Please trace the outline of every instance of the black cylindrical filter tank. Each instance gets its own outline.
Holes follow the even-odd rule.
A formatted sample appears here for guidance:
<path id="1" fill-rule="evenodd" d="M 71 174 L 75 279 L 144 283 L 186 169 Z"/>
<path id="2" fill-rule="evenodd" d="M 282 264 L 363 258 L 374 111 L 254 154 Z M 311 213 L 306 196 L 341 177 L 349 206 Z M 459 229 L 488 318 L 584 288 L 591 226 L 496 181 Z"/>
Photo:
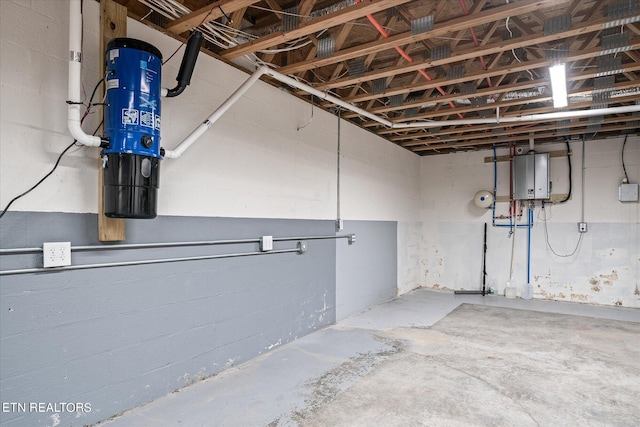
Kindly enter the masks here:
<path id="1" fill-rule="evenodd" d="M 158 49 L 143 41 L 127 38 L 115 38 L 108 43 L 106 51 L 107 72 L 106 89 L 106 102 L 104 127 L 105 135 L 109 140 L 109 147 L 102 151 L 104 195 L 104 210 L 106 216 L 120 218 L 155 218 L 157 214 L 157 194 L 159 186 L 159 178 L 160 162 L 162 158 L 160 142 L 160 118 L 161 76 L 162 56 Z"/>

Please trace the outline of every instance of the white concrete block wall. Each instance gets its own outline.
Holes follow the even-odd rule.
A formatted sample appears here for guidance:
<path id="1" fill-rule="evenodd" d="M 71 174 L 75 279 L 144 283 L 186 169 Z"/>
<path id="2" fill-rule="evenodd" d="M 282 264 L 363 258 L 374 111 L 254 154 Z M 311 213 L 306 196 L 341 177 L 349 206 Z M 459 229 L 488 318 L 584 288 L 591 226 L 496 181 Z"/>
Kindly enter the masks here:
<path id="1" fill-rule="evenodd" d="M 569 255 L 578 241 L 577 223 L 582 220 L 582 142 L 572 142 L 572 198 L 565 204 L 547 205 L 543 212 L 538 204 L 534 211 L 534 223 L 531 233 L 531 278 L 535 297 L 579 302 L 640 307 L 640 297 L 637 293 L 640 267 L 640 204 L 618 202 L 618 187 L 623 176 L 621 157 L 623 137 L 586 142 L 584 173 L 584 218 L 590 230 L 585 234 L 574 256 L 566 257 L 555 256 L 546 242 L 544 217 L 546 213 L 548 242 L 558 255 Z M 492 156 L 492 151 L 480 151 L 421 158 L 422 230 L 420 281 L 426 287 L 456 289 L 479 289 L 482 281 L 482 222 L 491 223 L 491 211 L 477 208 L 471 201 L 477 190 L 493 189 L 493 163 L 484 163 L 484 158 Z M 488 283 L 493 281 L 503 293 L 510 269 L 511 243 L 507 228 L 489 227 L 487 262 Z M 514 277 L 520 286 L 527 282 L 527 229 L 519 228 L 516 233 L 514 268 Z M 631 182 L 640 182 L 640 137 L 632 136 L 627 139 L 625 154 L 626 167 Z M 553 193 L 566 193 L 568 189 L 568 166 L 566 158 L 552 158 L 550 166 Z M 507 162 L 498 163 L 498 195 L 508 195 L 509 172 Z M 537 146 L 539 152 L 564 149 L 564 144 Z M 497 215 L 508 213 L 506 202 L 497 205 Z M 508 154 L 507 150 L 498 150 L 498 155 Z M 526 211 L 522 221 L 526 222 Z"/>

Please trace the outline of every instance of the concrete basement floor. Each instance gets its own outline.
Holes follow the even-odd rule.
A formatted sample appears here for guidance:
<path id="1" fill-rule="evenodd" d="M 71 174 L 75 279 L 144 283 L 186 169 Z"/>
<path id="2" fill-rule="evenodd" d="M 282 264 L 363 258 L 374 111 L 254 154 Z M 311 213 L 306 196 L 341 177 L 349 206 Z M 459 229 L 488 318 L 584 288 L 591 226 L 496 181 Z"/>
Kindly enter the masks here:
<path id="1" fill-rule="evenodd" d="M 103 426 L 374 426 L 515 426 L 584 425 L 639 426 L 640 419 L 640 310 L 536 300 L 511 300 L 496 296 L 458 295 L 447 292 L 419 289 L 278 348 L 253 360 L 99 424 Z"/>

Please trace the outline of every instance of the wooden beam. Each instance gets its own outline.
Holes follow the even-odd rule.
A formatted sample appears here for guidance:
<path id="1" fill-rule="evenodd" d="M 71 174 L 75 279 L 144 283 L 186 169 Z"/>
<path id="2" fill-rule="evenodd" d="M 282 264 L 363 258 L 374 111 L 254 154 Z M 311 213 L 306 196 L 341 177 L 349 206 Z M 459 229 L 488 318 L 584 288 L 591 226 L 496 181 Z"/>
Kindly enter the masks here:
<path id="1" fill-rule="evenodd" d="M 100 44 L 100 61 L 98 69 L 101 70 L 105 67 L 105 51 L 107 43 L 112 39 L 118 37 L 126 37 L 127 33 L 127 8 L 118 4 L 112 0 L 100 0 L 101 9 L 100 30 L 102 36 Z M 99 241 L 120 241 L 125 240 L 126 236 L 125 231 L 125 220 L 106 217 L 104 213 L 104 201 L 103 172 L 102 161 L 100 160 L 98 166 L 98 237 Z M 102 126 L 97 132 L 102 133 Z M 104 84 L 102 90 L 104 96 Z"/>
<path id="2" fill-rule="evenodd" d="M 499 136 L 532 135 L 538 135 L 542 132 L 551 132 L 560 129 L 570 129 L 576 127 L 585 125 L 585 121 L 571 121 L 566 124 L 560 123 L 557 121 L 553 124 L 542 124 L 531 127 L 531 124 L 525 124 L 513 126 L 508 125 L 515 125 L 511 123 L 506 124 L 503 128 L 503 132 L 497 133 L 486 132 L 494 129 L 489 125 L 475 125 L 472 127 L 464 127 L 465 134 L 450 137 L 442 132 L 429 133 L 427 138 L 417 141 L 415 133 L 411 141 L 400 142 L 397 137 L 393 137 L 389 138 L 390 141 L 398 143 L 405 148 L 409 147 L 435 143 L 458 142 L 469 140 L 479 141 L 494 138 Z M 609 124 L 622 123 L 635 120 L 631 114 L 623 117 L 612 116 L 604 119 L 602 124 Z M 584 103 L 587 109 L 591 103 Z M 444 139 L 436 138 L 439 136 L 444 136 Z"/>
<path id="3" fill-rule="evenodd" d="M 507 137 L 506 139 L 500 140 L 496 138 L 481 140 L 474 139 L 469 142 L 454 144 L 437 144 L 421 147 L 415 147 L 411 149 L 411 151 L 418 152 L 442 149 L 455 148 L 462 148 L 505 143 L 511 141 L 528 141 L 531 137 L 528 135 L 523 135 L 521 136 Z M 551 132 L 533 135 L 535 139 L 548 139 L 573 135 L 583 135 L 588 127 L 587 123 L 581 124 L 580 129 L 571 129 L 565 133 Z M 610 132 L 616 132 L 630 129 L 628 126 L 620 125 L 604 127 L 604 125 L 599 131 L 599 133 Z"/>
<path id="4" fill-rule="evenodd" d="M 422 61 L 416 61 L 401 67 L 392 67 L 373 71 L 365 74 L 364 76 L 356 78 L 347 78 L 339 79 L 322 85 L 314 86 L 319 90 L 327 90 L 343 86 L 374 80 L 378 78 L 391 76 L 415 71 L 419 69 L 424 69 L 452 63 L 481 56 L 487 56 L 496 53 L 552 41 L 574 35 L 600 31 L 603 24 L 607 22 L 607 17 L 575 27 L 565 32 L 551 35 L 534 34 L 495 43 L 479 48 L 471 48 L 452 53 L 450 57 L 435 61 L 429 59 Z"/>
<path id="5" fill-rule="evenodd" d="M 386 113 L 392 111 L 415 107 L 419 107 L 429 102 L 446 103 L 460 99 L 465 99 L 471 97 L 479 97 L 530 89 L 541 86 L 549 86 L 549 79 L 539 79 L 481 89 L 471 95 L 465 95 L 457 94 L 449 96 L 443 96 L 425 100 L 420 102 L 407 103 L 399 107 L 381 106 L 368 111 L 375 114 Z M 589 71 L 571 75 L 568 79 L 569 82 L 578 81 L 587 81 L 595 76 L 598 71 Z M 588 95 L 592 93 L 592 89 L 586 89 L 584 90 L 570 90 L 569 96 L 575 96 Z M 616 90 L 631 88 L 637 86 L 637 82 L 631 81 L 626 83 L 620 83 L 615 86 Z M 480 107 L 475 107 L 476 111 L 487 109 L 494 109 L 498 106 L 504 106 L 499 102 Z M 343 114 L 344 118 L 357 117 L 355 113 Z M 634 69 L 628 69 L 631 71 L 640 69 L 637 65 Z M 533 98 L 525 98 L 531 101 L 536 100 Z"/>
<path id="6" fill-rule="evenodd" d="M 280 68 L 279 73 L 288 74 L 300 72 L 367 55 L 371 53 L 417 42 L 430 38 L 443 36 L 451 32 L 486 24 L 515 15 L 526 13 L 549 6 L 568 2 L 570 0 L 523 0 L 483 11 L 471 16 L 463 16 L 435 24 L 432 30 L 420 34 L 412 35 L 410 31 L 392 36 L 383 40 L 358 45 L 338 52 L 328 58 L 303 61 Z"/>
<path id="7" fill-rule="evenodd" d="M 168 23 L 166 29 L 174 34 L 180 34 L 207 22 L 220 18 L 226 14 L 229 15 L 233 12 L 248 7 L 262 0 L 219 0 Z"/>
<path id="8" fill-rule="evenodd" d="M 410 0 L 372 0 L 368 2 L 363 2 L 346 8 L 331 14 L 326 15 L 313 20 L 300 23 L 299 28 L 288 32 L 279 31 L 260 38 L 256 40 L 250 41 L 223 51 L 220 54 L 223 58 L 232 59 L 263 49 L 289 41 L 329 28 L 340 25 L 353 20 L 409 2 Z"/>
<path id="9" fill-rule="evenodd" d="M 345 101 L 355 103 L 381 97 L 407 93 L 414 91 L 423 90 L 439 86 L 446 86 L 453 85 L 482 78 L 497 76 L 505 74 L 520 72 L 537 68 L 552 66 L 555 60 L 540 59 L 531 61 L 513 63 L 505 66 L 492 68 L 469 74 L 459 79 L 449 79 L 444 78 L 434 79 L 427 83 L 422 85 L 412 85 L 402 86 L 387 90 L 384 95 L 368 94 L 345 99 Z M 592 49 L 588 49 L 574 54 L 568 60 L 573 61 L 597 56 L 602 50 L 598 47 Z M 634 71 L 636 70 L 635 64 L 623 65 L 623 72 Z M 634 49 L 640 48 L 640 40 L 635 40 L 630 42 L 630 46 Z M 567 79 L 571 81 L 571 75 Z M 459 96 L 465 98 L 468 96 Z"/>
<path id="10" fill-rule="evenodd" d="M 238 29 L 240 28 L 243 21 L 244 14 L 246 13 L 247 7 L 237 10 L 231 14 L 231 22 L 228 24 L 231 28 Z"/>
<path id="11" fill-rule="evenodd" d="M 423 137 L 448 136 L 461 133 L 467 133 L 465 137 L 474 137 L 474 132 L 491 129 L 488 123 L 487 125 L 475 125 L 472 127 L 461 127 L 457 129 L 448 129 L 438 132 L 430 133 Z M 555 111 L 550 104 L 549 106 L 510 113 L 501 114 L 502 117 L 514 117 L 522 115 L 527 115 L 548 113 Z M 551 100 L 551 97 L 539 97 L 537 98 L 527 98 L 520 100 L 506 101 L 500 106 L 523 106 L 528 104 L 528 102 L 537 101 Z M 457 110 L 449 110 L 442 112 L 437 112 L 422 114 L 413 118 L 413 120 L 446 116 L 457 113 Z M 635 94 L 616 98 L 611 103 L 620 103 L 633 102 L 637 97 Z M 592 101 L 579 102 L 581 103 L 572 104 L 572 108 L 577 109 L 591 107 Z M 375 132 L 381 136 L 397 133 L 399 129 L 386 129 Z M 414 139 L 415 135 L 409 134 L 405 136 L 397 136 L 389 139 L 395 142 L 405 139 Z M 374 127 L 379 123 L 371 121 L 363 123 L 361 127 Z M 466 107 L 458 110 L 463 113 L 468 113 L 475 110 L 471 107 Z M 637 87 L 632 82 L 625 85 L 628 88 Z M 442 120 L 442 126 L 447 126 L 446 121 Z M 404 117 L 393 121 L 405 121 Z M 512 122 L 511 126 L 515 126 Z M 509 124 L 504 125 L 509 127 Z M 463 139 L 463 136 L 458 137 Z"/>
<path id="12" fill-rule="evenodd" d="M 309 16 L 311 13 L 315 5 L 317 0 L 300 0 L 299 5 L 299 14 L 303 17 Z"/>
<path id="13" fill-rule="evenodd" d="M 284 18 L 283 17 L 283 11 L 281 7 L 277 2 L 276 0 L 265 0 L 268 6 L 272 9 L 274 14 L 280 19 Z"/>

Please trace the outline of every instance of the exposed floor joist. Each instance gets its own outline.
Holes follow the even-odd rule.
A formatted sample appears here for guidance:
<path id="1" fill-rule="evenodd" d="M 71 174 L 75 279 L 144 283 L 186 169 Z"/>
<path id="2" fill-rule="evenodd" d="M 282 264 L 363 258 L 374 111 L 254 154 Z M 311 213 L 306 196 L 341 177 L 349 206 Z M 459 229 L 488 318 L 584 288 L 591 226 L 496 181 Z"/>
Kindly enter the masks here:
<path id="1" fill-rule="evenodd" d="M 640 5 L 624 0 L 338 0 L 179 0 L 125 0 L 115 0 L 127 6 L 130 15 L 185 39 L 189 30 L 197 27 L 205 33 L 206 48 L 213 55 L 243 67 L 250 73 L 259 65 L 265 65 L 393 123 L 428 120 L 442 122 L 440 130 L 391 129 L 350 111 L 342 111 L 341 117 L 411 151 L 424 155 L 508 144 L 504 136 L 488 135 L 493 125 L 450 126 L 447 121 L 484 118 L 498 122 L 499 118 L 554 112 L 547 67 L 558 62 L 566 63 L 569 105 L 564 111 L 575 112 L 592 109 L 623 106 L 639 111 L 621 115 L 608 115 L 590 120 L 580 119 L 510 127 L 512 140 L 519 142 L 532 137 L 540 143 L 557 141 L 572 135 L 605 137 L 639 131 L 640 114 Z M 295 95 L 330 111 L 335 111 L 334 105 L 265 77 L 271 84 L 281 85 Z"/>

